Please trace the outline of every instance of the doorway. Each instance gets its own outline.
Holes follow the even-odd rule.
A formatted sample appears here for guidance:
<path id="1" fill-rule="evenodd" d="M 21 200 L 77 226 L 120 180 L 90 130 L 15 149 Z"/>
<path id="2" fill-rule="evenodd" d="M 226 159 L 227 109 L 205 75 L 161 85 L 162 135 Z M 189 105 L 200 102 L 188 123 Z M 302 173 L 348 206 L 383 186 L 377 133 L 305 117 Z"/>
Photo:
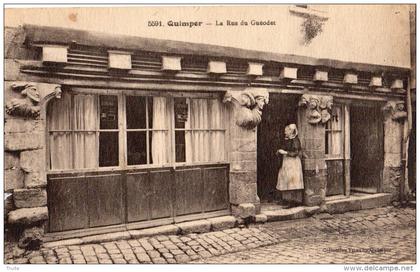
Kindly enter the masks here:
<path id="1" fill-rule="evenodd" d="M 284 127 L 291 123 L 297 123 L 297 107 L 299 97 L 294 95 L 276 94 L 271 92 L 270 97 L 270 103 L 265 106 L 262 116 L 262 120 L 258 127 L 257 132 L 257 191 L 260 198 L 261 202 L 274 202 L 280 200 L 279 195 L 276 190 L 277 178 L 278 172 L 282 164 L 282 156 L 278 157 L 275 153 L 284 143 Z"/>
<path id="2" fill-rule="evenodd" d="M 352 105 L 350 118 L 351 122 L 351 191 L 355 192 L 370 193 L 377 193 L 381 191 L 384 154 L 383 147 L 384 136 L 383 127 L 383 116 L 379 105 Z"/>

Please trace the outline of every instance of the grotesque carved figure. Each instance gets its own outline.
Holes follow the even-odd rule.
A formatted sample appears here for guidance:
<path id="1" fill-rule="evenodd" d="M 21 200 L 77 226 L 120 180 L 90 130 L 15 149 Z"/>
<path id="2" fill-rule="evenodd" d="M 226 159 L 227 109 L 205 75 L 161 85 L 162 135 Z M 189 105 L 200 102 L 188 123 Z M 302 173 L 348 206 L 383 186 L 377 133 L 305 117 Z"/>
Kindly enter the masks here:
<path id="1" fill-rule="evenodd" d="M 404 121 L 405 118 L 407 118 L 407 113 L 405 109 L 405 105 L 403 101 L 399 101 L 397 102 L 393 101 L 389 101 L 383 108 L 384 113 L 389 115 L 394 121 Z"/>
<path id="2" fill-rule="evenodd" d="M 248 129 L 252 129 L 256 127 L 261 121 L 262 111 L 265 104 L 268 104 L 269 98 L 268 92 L 264 89 L 258 88 L 248 88 L 241 92 L 227 92 L 224 98 L 224 102 L 235 102 L 238 107 L 235 113 L 237 125 Z"/>
<path id="3" fill-rule="evenodd" d="M 20 92 L 21 98 L 14 98 L 9 101 L 6 105 L 6 113 L 10 115 L 14 115 L 18 116 L 27 117 L 38 118 L 40 115 L 41 108 L 48 101 L 53 98 L 60 98 L 62 91 L 60 85 L 56 85 L 42 84 L 41 93 L 38 89 L 39 84 L 23 83 L 13 84 L 11 87 L 13 91 Z"/>
<path id="4" fill-rule="evenodd" d="M 22 98 L 15 98 L 6 104 L 6 113 L 13 115 L 21 116 L 26 117 L 31 117 L 35 118 L 39 117 L 40 111 L 40 106 L 38 105 L 40 101 L 40 95 L 35 85 L 29 84 L 14 84 L 11 86 L 14 91 L 20 92 Z"/>
<path id="5" fill-rule="evenodd" d="M 331 113 L 333 102 L 332 96 L 322 96 L 303 94 L 299 102 L 299 106 L 307 107 L 306 117 L 307 116 L 308 123 L 312 124 L 325 123 L 329 121 L 331 117 Z"/>

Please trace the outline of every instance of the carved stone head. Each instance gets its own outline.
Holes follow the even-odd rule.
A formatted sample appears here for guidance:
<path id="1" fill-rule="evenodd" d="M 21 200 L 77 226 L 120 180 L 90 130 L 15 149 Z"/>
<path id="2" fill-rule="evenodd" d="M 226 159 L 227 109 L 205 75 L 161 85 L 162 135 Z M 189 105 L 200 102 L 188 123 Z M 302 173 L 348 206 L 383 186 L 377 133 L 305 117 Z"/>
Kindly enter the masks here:
<path id="1" fill-rule="evenodd" d="M 402 101 L 388 101 L 386 105 L 383 108 L 384 113 L 386 118 L 390 116 L 392 120 L 397 121 L 404 121 L 408 114 L 407 113 L 405 107 L 405 103 Z"/>

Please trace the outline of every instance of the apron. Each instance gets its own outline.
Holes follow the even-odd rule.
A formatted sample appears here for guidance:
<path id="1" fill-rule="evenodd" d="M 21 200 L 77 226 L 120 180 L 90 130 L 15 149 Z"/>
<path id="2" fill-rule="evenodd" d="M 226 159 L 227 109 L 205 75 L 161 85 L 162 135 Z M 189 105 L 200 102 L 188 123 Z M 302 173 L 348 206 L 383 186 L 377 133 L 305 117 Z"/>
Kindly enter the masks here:
<path id="1" fill-rule="evenodd" d="M 283 164 L 278 174 L 277 184 L 276 189 L 280 191 L 297 190 L 304 189 L 303 175 L 302 170 L 302 166 L 300 158 L 298 156 L 294 157 L 284 156 L 283 159 Z"/>

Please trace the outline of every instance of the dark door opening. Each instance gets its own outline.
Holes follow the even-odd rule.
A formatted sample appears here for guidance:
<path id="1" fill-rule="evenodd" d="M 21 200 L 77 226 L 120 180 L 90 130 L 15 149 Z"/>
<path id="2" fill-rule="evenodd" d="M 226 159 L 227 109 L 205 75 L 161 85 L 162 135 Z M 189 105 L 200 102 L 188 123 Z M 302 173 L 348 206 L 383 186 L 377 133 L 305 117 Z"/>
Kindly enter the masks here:
<path id="1" fill-rule="evenodd" d="M 383 120 L 382 113 L 378 105 L 355 105 L 351 107 L 350 115 L 351 139 L 351 191 L 370 193 L 375 193 L 380 192 L 381 187 L 383 164 Z"/>
<path id="2" fill-rule="evenodd" d="M 284 143 L 284 129 L 287 124 L 293 123 L 297 123 L 297 112 L 298 96 L 279 94 L 270 94 L 270 100 L 269 104 L 265 106 L 261 122 L 258 127 L 257 134 L 257 181 L 258 179 L 257 189 L 261 202 L 271 202 L 279 200 L 276 188 L 278 172 L 282 162 L 282 158 L 276 156 L 276 152 Z"/>

